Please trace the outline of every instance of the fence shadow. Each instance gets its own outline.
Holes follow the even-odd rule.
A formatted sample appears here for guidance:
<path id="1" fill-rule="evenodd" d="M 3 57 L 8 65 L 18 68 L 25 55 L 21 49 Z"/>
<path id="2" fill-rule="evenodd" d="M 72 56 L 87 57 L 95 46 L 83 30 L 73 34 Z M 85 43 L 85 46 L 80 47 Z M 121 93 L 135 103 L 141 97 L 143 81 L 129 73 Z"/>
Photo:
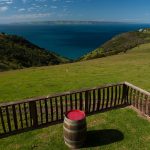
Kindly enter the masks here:
<path id="1" fill-rule="evenodd" d="M 102 130 L 98 130 L 88 131 L 87 134 L 87 139 L 85 143 L 84 148 L 95 147 L 99 146 L 106 145 L 120 141 L 124 139 L 124 136 L 122 132 L 118 130 L 114 129 L 106 129 Z"/>

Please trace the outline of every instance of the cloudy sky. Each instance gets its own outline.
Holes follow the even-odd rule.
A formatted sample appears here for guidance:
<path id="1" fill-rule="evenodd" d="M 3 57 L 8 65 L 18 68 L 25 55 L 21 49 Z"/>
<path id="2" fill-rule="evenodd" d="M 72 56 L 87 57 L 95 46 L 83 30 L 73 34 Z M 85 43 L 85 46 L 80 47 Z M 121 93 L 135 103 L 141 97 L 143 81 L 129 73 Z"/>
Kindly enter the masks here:
<path id="1" fill-rule="evenodd" d="M 134 22 L 141 22 L 150 23 L 150 0 L 0 0 L 0 23 L 19 22 L 34 21 L 55 20 L 87 20 L 108 21 L 113 21 Z"/>

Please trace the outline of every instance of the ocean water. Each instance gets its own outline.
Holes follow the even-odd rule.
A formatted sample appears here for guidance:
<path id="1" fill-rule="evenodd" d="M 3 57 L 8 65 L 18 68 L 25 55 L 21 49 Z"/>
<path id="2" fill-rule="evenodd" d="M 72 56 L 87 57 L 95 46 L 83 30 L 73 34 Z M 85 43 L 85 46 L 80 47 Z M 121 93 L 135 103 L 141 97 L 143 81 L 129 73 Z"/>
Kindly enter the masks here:
<path id="1" fill-rule="evenodd" d="M 72 59 L 76 59 L 93 50 L 101 45 L 105 42 L 110 39 L 117 34 L 129 31 L 137 30 L 141 28 L 145 28 L 150 27 L 150 24 L 138 24 L 108 23 L 100 23 L 102 24 L 90 25 L 38 25 L 0 25 L 0 32 L 4 32 L 10 34 L 14 34 L 25 37 L 27 39 L 33 43 L 41 47 L 54 52 L 58 54 Z"/>

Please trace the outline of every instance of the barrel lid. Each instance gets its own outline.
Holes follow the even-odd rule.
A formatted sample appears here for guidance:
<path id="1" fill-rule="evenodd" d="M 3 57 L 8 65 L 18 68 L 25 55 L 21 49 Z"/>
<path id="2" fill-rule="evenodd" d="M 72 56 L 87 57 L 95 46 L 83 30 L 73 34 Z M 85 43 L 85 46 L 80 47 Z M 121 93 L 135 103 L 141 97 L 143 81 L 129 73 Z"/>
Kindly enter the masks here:
<path id="1" fill-rule="evenodd" d="M 68 112 L 67 111 L 66 117 L 71 120 L 77 120 L 75 121 L 81 120 L 85 118 L 85 113 L 83 111 L 79 110 L 72 110 Z"/>

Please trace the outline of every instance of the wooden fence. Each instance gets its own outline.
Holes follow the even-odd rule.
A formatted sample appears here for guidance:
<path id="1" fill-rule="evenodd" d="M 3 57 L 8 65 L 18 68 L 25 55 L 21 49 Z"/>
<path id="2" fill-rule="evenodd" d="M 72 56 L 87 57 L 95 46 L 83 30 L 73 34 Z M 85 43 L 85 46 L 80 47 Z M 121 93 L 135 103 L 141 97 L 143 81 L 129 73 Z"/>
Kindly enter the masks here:
<path id="1" fill-rule="evenodd" d="M 150 93 L 136 87 L 126 82 L 124 83 L 114 84 L 110 84 L 103 86 L 74 91 L 67 92 L 44 97 L 35 98 L 21 101 L 17 102 L 7 103 L 0 104 L 0 137 L 2 137 L 30 129 L 33 129 L 56 123 L 63 121 L 64 113 L 68 111 L 73 109 L 77 109 L 84 110 L 87 115 L 92 113 L 99 112 L 121 106 L 132 105 L 146 114 L 146 115 L 150 116 Z"/>
<path id="2" fill-rule="evenodd" d="M 131 105 L 137 109 L 144 115 L 148 117 L 150 117 L 150 93 L 142 89 L 131 84 L 127 82 L 123 83 L 127 86 L 127 92 L 128 90 L 127 94 L 128 93 L 126 98 L 130 105 Z"/>

